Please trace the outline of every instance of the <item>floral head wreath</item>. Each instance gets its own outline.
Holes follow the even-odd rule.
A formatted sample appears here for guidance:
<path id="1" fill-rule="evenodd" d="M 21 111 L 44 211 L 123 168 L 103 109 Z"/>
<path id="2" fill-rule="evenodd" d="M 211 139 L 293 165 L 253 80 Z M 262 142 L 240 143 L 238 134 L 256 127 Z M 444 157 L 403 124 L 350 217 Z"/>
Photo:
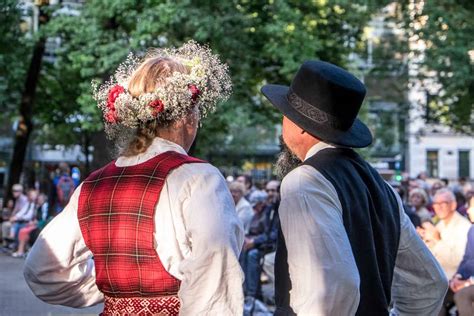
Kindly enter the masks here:
<path id="1" fill-rule="evenodd" d="M 173 48 L 157 49 L 152 52 L 152 57 L 160 57 L 169 58 L 181 63 L 189 69 L 188 73 L 173 72 L 154 92 L 141 94 L 137 97 L 132 96 L 128 90 L 128 84 L 135 70 L 141 65 L 142 61 L 130 53 L 126 60 L 118 68 L 116 72 L 108 81 L 101 85 L 93 81 L 93 96 L 102 112 L 106 125 L 106 132 L 110 132 L 116 127 L 136 128 L 142 123 L 157 119 L 161 121 L 172 121 L 184 117 L 192 107 L 197 106 L 200 110 L 200 117 L 204 117 L 210 112 L 214 111 L 218 102 L 226 100 L 231 93 L 232 87 L 227 65 L 220 62 L 218 56 L 212 53 L 209 47 L 200 45 L 192 40 L 179 48 Z"/>

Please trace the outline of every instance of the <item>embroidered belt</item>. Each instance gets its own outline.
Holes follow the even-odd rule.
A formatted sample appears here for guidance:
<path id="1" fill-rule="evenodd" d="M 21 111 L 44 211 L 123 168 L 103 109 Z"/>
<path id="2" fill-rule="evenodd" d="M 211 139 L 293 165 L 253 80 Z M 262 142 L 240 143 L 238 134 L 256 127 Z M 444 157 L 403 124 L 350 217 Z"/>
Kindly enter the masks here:
<path id="1" fill-rule="evenodd" d="M 178 296 L 168 296 L 147 298 L 145 297 L 119 298 L 105 296 L 104 306 L 104 310 L 99 316 L 130 316 L 134 315 L 145 316 L 178 316 L 180 307 L 180 302 Z"/>

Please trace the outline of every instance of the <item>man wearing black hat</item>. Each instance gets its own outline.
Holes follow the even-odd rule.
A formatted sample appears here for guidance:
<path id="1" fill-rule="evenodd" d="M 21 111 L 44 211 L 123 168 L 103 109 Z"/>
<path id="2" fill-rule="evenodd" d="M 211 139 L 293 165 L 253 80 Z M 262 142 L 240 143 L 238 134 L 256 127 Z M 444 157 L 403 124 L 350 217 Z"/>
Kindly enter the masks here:
<path id="1" fill-rule="evenodd" d="M 361 148 L 371 144 L 372 136 L 366 125 L 356 118 L 366 93 L 363 83 L 346 71 L 334 65 L 319 61 L 307 61 L 300 68 L 290 86 L 267 85 L 262 88 L 262 92 L 283 114 L 282 140 L 289 150 L 284 150 L 276 166 L 285 175 L 281 187 L 281 202 L 279 210 L 281 226 L 275 265 L 277 315 L 389 315 L 390 306 L 393 315 L 436 315 L 441 306 L 447 287 L 447 280 L 441 268 L 419 237 L 404 212 L 400 198 L 378 173 L 351 148 Z M 298 167 L 292 165 L 296 161 L 300 162 Z"/>

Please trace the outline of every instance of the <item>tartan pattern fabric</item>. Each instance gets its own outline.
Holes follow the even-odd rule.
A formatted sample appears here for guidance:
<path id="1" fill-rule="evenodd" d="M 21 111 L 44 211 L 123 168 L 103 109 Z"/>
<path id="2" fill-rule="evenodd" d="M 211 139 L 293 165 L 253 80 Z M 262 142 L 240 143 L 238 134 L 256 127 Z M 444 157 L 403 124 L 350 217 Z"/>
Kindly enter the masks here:
<path id="1" fill-rule="evenodd" d="M 79 198 L 78 217 L 80 227 L 86 246 L 93 252 L 96 274 L 96 283 L 100 291 L 111 297 L 151 297 L 176 295 L 179 289 L 179 281 L 165 270 L 157 254 L 154 237 L 155 225 L 154 214 L 164 182 L 170 171 L 186 163 L 196 163 L 204 161 L 172 151 L 168 151 L 137 165 L 122 167 L 117 167 L 114 161 L 94 172 L 83 182 Z"/>
<path id="2" fill-rule="evenodd" d="M 145 316 L 157 315 L 170 316 L 178 316 L 179 314 L 180 302 L 178 296 L 168 296 L 153 298 L 117 298 L 105 296 L 104 307 L 104 311 L 99 315 L 104 316 L 126 316 L 130 315 Z"/>

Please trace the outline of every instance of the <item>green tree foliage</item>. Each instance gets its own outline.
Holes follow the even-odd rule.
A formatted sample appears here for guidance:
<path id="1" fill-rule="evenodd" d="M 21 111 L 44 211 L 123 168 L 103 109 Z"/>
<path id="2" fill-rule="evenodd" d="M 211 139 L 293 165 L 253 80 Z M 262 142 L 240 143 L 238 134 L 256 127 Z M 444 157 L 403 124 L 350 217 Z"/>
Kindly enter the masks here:
<path id="1" fill-rule="evenodd" d="M 84 3 L 78 15 L 51 7 L 51 21 L 43 29 L 48 38 L 60 40 L 60 47 L 55 53 L 56 59 L 54 64 L 45 65 L 40 84 L 36 114 L 41 126 L 40 134 L 45 142 L 71 144 L 101 129 L 101 117 L 91 97 L 90 84 L 92 79 L 105 80 L 130 51 L 140 55 L 151 47 L 178 45 L 190 39 L 209 44 L 229 64 L 234 85 L 234 93 L 231 99 L 220 107 L 215 114 L 206 119 L 199 134 L 197 150 L 200 156 L 207 157 L 212 152 L 241 152 L 260 142 L 261 130 L 271 128 L 279 119 L 279 115 L 262 97 L 258 91 L 265 82 L 288 84 L 300 63 L 308 59 L 321 59 L 345 66 L 348 54 L 359 47 L 362 29 L 375 9 L 385 1 L 366 1 L 360 4 L 349 1 L 332 1 L 328 0 L 300 1 L 262 0 L 216 1 L 92 0 Z M 256 132 L 243 133 L 245 129 Z"/>
<path id="2" fill-rule="evenodd" d="M 472 135 L 474 135 L 474 26 L 472 22 L 474 15 L 474 2 L 466 0 L 433 0 L 425 1 L 421 9 L 413 11 L 413 6 L 407 6 L 407 13 L 414 12 L 409 18 L 405 25 L 413 39 L 422 41 L 427 45 L 424 49 L 415 53 L 425 54 L 421 64 L 421 79 L 428 79 L 440 86 L 432 92 L 427 104 L 431 119 L 451 127 L 457 131 Z M 418 6 L 421 1 L 415 1 Z"/>
<path id="3" fill-rule="evenodd" d="M 0 7 L 0 35 L 0 65 L 0 117 L 3 124 L 13 114 L 18 115 L 17 110 L 24 84 L 24 80 L 28 65 L 25 61 L 31 53 L 32 46 L 32 42 L 31 38 L 26 38 L 23 28 L 27 26 L 21 17 L 21 11 L 17 0 L 5 0 Z"/>

